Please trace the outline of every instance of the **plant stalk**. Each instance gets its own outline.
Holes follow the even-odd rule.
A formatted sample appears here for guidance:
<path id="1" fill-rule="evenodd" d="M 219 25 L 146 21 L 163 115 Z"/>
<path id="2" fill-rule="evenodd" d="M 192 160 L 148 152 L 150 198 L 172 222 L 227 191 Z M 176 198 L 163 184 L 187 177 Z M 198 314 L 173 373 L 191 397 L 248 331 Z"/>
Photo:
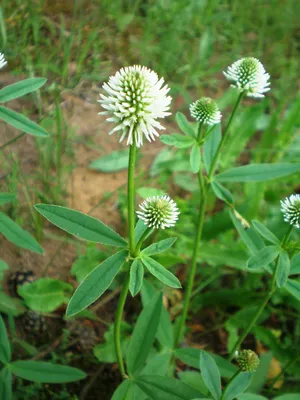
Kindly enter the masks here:
<path id="1" fill-rule="evenodd" d="M 115 318 L 114 333 L 114 341 L 116 354 L 119 367 L 121 374 L 123 378 L 126 378 L 126 373 L 122 354 L 121 343 L 121 326 L 122 316 L 127 296 L 129 287 L 129 282 L 130 276 L 128 272 L 127 271 L 127 276 L 122 288 L 122 290 L 119 299 Z"/>
<path id="2" fill-rule="evenodd" d="M 135 220 L 135 186 L 134 186 L 136 154 L 136 145 L 135 143 L 130 146 L 128 169 L 128 187 L 127 196 L 128 204 L 128 222 L 129 250 L 130 254 L 134 257 L 135 251 L 135 240 L 134 236 Z M 121 345 L 121 331 L 120 331 L 123 312 L 129 288 L 130 277 L 129 270 L 126 273 L 126 278 L 122 288 L 118 303 L 117 308 L 114 326 L 114 339 L 115 349 L 120 371 L 123 378 L 127 377 L 124 364 Z"/>
<path id="3" fill-rule="evenodd" d="M 238 339 L 230 353 L 229 358 L 230 362 L 232 360 L 235 354 L 236 350 L 238 350 L 241 345 L 253 327 L 256 323 L 261 314 L 267 305 L 272 296 L 276 289 L 276 277 L 278 269 L 279 263 L 279 255 L 276 260 L 275 267 L 272 276 L 271 285 L 270 289 L 267 293 L 257 311 L 239 339 Z M 291 225 L 288 230 L 282 241 L 282 247 L 286 244 L 289 239 L 293 226 Z"/>
<path id="4" fill-rule="evenodd" d="M 228 135 L 229 129 L 239 106 L 243 98 L 244 94 L 240 93 L 226 127 L 222 138 L 213 159 L 208 176 L 208 184 L 205 184 L 204 178 L 201 166 L 198 175 L 200 191 L 200 208 L 199 210 L 197 227 L 191 266 L 189 272 L 188 281 L 186 290 L 181 318 L 175 339 L 175 348 L 177 347 L 182 337 L 185 324 L 187 318 L 190 301 L 192 295 L 197 263 L 198 256 L 202 234 L 207 201 L 207 194 L 209 186 L 209 183 L 214 172 L 223 146 Z M 203 124 L 199 122 L 197 138 L 199 143 L 203 135 L 203 129 L 202 131 Z"/>

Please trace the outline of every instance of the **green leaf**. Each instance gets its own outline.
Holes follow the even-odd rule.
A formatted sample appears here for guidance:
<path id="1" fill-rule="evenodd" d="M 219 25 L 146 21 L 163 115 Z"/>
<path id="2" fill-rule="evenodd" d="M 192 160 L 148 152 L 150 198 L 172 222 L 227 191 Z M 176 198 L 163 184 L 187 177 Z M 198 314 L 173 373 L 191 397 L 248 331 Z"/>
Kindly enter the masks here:
<path id="1" fill-rule="evenodd" d="M 177 133 L 170 135 L 161 135 L 160 138 L 161 142 L 167 145 L 174 146 L 178 148 L 185 148 L 190 147 L 195 143 L 195 139 L 188 136 L 180 135 L 182 134 L 175 134 Z"/>
<path id="2" fill-rule="evenodd" d="M 260 356 L 260 363 L 256 371 L 253 375 L 252 381 L 249 386 L 247 390 L 250 392 L 259 393 L 265 385 L 267 379 L 267 375 L 269 370 L 271 361 L 273 356 L 271 352 L 266 352 Z"/>
<path id="3" fill-rule="evenodd" d="M 165 194 L 165 191 L 160 189 L 148 187 L 141 187 L 137 189 L 137 191 L 138 195 L 145 199 L 149 197 L 157 196 L 161 196 Z"/>
<path id="4" fill-rule="evenodd" d="M 287 282 L 290 270 L 290 261 L 288 253 L 286 251 L 282 251 L 279 256 L 278 267 L 276 275 L 276 283 L 279 288 L 281 288 L 285 286 Z"/>
<path id="5" fill-rule="evenodd" d="M 224 399 L 225 400 L 232 400 L 234 399 L 245 391 L 249 385 L 252 379 L 252 373 L 246 372 L 242 372 L 237 375 L 229 384 L 226 388 L 223 395 Z"/>
<path id="6" fill-rule="evenodd" d="M 193 138 L 195 138 L 195 134 L 193 126 L 188 122 L 186 118 L 181 112 L 177 112 L 175 118 L 178 126 L 182 132 L 189 136 Z"/>
<path id="7" fill-rule="evenodd" d="M 265 181 L 287 176 L 295 173 L 300 171 L 300 164 L 293 163 L 284 163 L 280 164 L 253 164 L 237 167 L 226 171 L 216 176 L 216 179 L 220 182 L 254 182 Z"/>
<path id="8" fill-rule="evenodd" d="M 138 379 L 134 380 L 138 387 L 149 397 L 154 400 L 192 400 L 203 395 L 195 389 L 187 385 L 179 380 L 169 377 L 165 377 L 154 375 L 141 375 Z"/>
<path id="9" fill-rule="evenodd" d="M 126 250 L 122 250 L 107 259 L 99 265 L 90 273 L 86 277 L 78 287 L 72 297 L 68 305 L 66 313 L 67 316 L 71 316 L 83 310 L 98 299 L 106 290 L 111 284 L 113 280 L 121 268 L 128 254 Z"/>
<path id="10" fill-rule="evenodd" d="M 115 151 L 107 155 L 101 157 L 93 161 L 89 164 L 89 168 L 93 170 L 95 170 L 103 172 L 114 172 L 123 170 L 128 168 L 129 154 L 129 150 L 127 149 L 123 150 Z"/>
<path id="11" fill-rule="evenodd" d="M 18 339 L 19 338 L 14 338 L 13 343 L 14 343 L 20 346 L 28 355 L 33 357 L 34 356 L 38 354 L 38 349 L 34 346 L 30 344 L 24 340 Z"/>
<path id="12" fill-rule="evenodd" d="M 6 328 L 3 320 L 0 314 L 0 360 L 3 364 L 7 364 L 10 362 L 11 358 L 11 350 L 9 341 Z"/>
<path id="13" fill-rule="evenodd" d="M 165 251 L 171 247 L 175 242 L 177 238 L 167 238 L 169 239 L 162 240 L 158 242 L 152 244 L 140 252 L 142 257 L 155 255 Z"/>
<path id="14" fill-rule="evenodd" d="M 7 400 L 12 400 L 12 374 L 9 368 L 7 366 L 0 371 L 0 399 Z"/>
<path id="15" fill-rule="evenodd" d="M 174 342 L 173 327 L 171 321 L 170 316 L 166 308 L 163 306 L 162 308 L 160 321 L 156 336 L 157 340 L 164 346 L 168 348 L 173 349 L 173 340 Z M 153 286 L 150 282 L 144 279 L 142 288 L 141 293 L 143 306 L 145 307 L 152 299 L 158 292 Z"/>
<path id="16" fill-rule="evenodd" d="M 0 90 L 0 102 L 5 102 L 21 97 L 38 89 L 42 86 L 44 85 L 47 80 L 48 79 L 42 78 L 29 78 L 7 86 Z"/>
<path id="17" fill-rule="evenodd" d="M 184 371 L 178 373 L 179 378 L 185 383 L 190 386 L 194 388 L 200 392 L 208 396 L 209 393 L 205 385 L 202 377 L 200 373 L 195 371 Z"/>
<path id="18" fill-rule="evenodd" d="M 209 172 L 215 155 L 221 140 L 221 126 L 222 125 L 218 124 L 214 126 L 212 131 L 207 139 L 204 144 L 203 157 L 205 168 L 207 172 Z"/>
<path id="19" fill-rule="evenodd" d="M 142 236 L 146 231 L 148 228 L 148 227 L 143 221 L 139 219 L 135 227 L 135 232 L 134 230 L 135 238 L 135 239 L 136 244 Z M 150 235 L 150 230 L 149 233 Z"/>
<path id="20" fill-rule="evenodd" d="M 300 282 L 296 280 L 288 279 L 286 284 L 284 288 L 299 301 L 300 301 Z"/>
<path id="21" fill-rule="evenodd" d="M 290 275 L 295 275 L 300 274 L 300 253 L 297 254 L 297 255 L 292 258 L 291 262 L 290 271 Z"/>
<path id="22" fill-rule="evenodd" d="M 216 400 L 220 399 L 221 395 L 221 379 L 219 370 L 215 362 L 211 356 L 207 353 L 201 350 L 200 357 L 200 369 L 202 377 L 207 388 L 211 394 L 214 399 Z"/>
<path id="23" fill-rule="evenodd" d="M 199 362 L 201 351 L 200 349 L 192 348 L 184 348 L 180 349 L 175 349 L 175 356 L 183 362 L 188 365 L 194 368 L 199 368 Z M 222 377 L 229 378 L 237 372 L 237 368 L 227 360 L 219 356 L 214 354 L 209 354 L 214 360 L 218 367 Z"/>
<path id="24" fill-rule="evenodd" d="M 236 398 L 239 400 L 269 400 L 265 397 L 260 395 L 249 393 L 245 393 L 240 395 Z"/>
<path id="25" fill-rule="evenodd" d="M 32 135 L 42 137 L 48 137 L 48 135 L 44 128 L 41 127 L 37 124 L 21 114 L 2 106 L 0 106 L 0 118 L 9 124 L 18 129 Z"/>
<path id="26" fill-rule="evenodd" d="M 133 385 L 132 381 L 131 381 L 127 379 L 121 383 L 116 390 L 113 395 L 112 400 L 130 400 L 132 399 L 131 394 Z"/>
<path id="27" fill-rule="evenodd" d="M 7 314 L 7 315 L 18 316 L 24 313 L 25 309 L 22 304 L 20 300 L 16 298 L 12 298 L 8 296 L 3 292 L 0 291 L 0 312 Z"/>
<path id="28" fill-rule="evenodd" d="M 162 293 L 158 293 L 145 307 L 141 313 L 136 324 L 130 341 L 127 353 L 127 362 L 128 372 L 131 374 L 137 374 L 144 364 L 150 352 L 155 338 L 161 314 L 162 306 Z"/>
<path id="29" fill-rule="evenodd" d="M 107 258 L 107 254 L 97 248 L 95 243 L 92 243 L 87 246 L 84 254 L 80 254 L 78 258 L 73 262 L 71 269 L 71 274 L 75 276 L 77 280 L 80 284 L 85 278 L 99 263 L 103 261 Z"/>
<path id="30" fill-rule="evenodd" d="M 32 361 L 17 361 L 10 364 L 10 368 L 13 374 L 23 379 L 28 380 L 33 382 L 50 383 L 64 383 L 77 381 L 83 379 L 85 379 L 86 375 L 84 372 L 76 368 L 71 367 L 62 365 L 58 365 L 46 362 Z"/>
<path id="31" fill-rule="evenodd" d="M 154 276 L 162 282 L 167 285 L 174 288 L 180 288 L 182 287 L 180 282 L 177 277 L 156 261 L 153 259 L 147 256 L 143 256 L 142 261 L 144 265 L 153 276 Z"/>
<path id="32" fill-rule="evenodd" d="M 264 238 L 268 241 L 276 245 L 280 245 L 281 244 L 279 239 L 263 224 L 260 222 L 256 220 L 253 220 L 252 223 L 257 232 Z"/>
<path id="33" fill-rule="evenodd" d="M 17 246 L 27 249 L 40 254 L 43 254 L 43 250 L 39 243 L 26 231 L 24 230 L 18 225 L 3 213 L 0 211 L 0 232 L 5 236 L 7 240 L 11 242 Z"/>
<path id="34" fill-rule="evenodd" d="M 201 162 L 201 156 L 200 147 L 198 143 L 195 143 L 192 148 L 191 150 L 190 157 L 190 163 L 192 170 L 193 173 L 198 173 L 200 168 Z"/>
<path id="35" fill-rule="evenodd" d="M 18 293 L 24 300 L 26 305 L 31 309 L 41 313 L 47 313 L 52 312 L 57 309 L 61 305 L 67 303 L 71 295 L 72 289 L 73 291 L 73 286 L 69 284 L 62 281 L 50 278 L 42 278 L 30 283 L 25 284 L 18 288 Z"/>
<path id="36" fill-rule="evenodd" d="M 271 245 L 264 248 L 254 255 L 250 257 L 248 261 L 247 262 L 247 267 L 251 270 L 256 270 L 266 266 L 272 262 L 278 256 L 281 251 L 280 247 L 275 245 Z"/>
<path id="37" fill-rule="evenodd" d="M 1 194 L 0 192 L 0 205 L 4 205 L 4 204 L 12 202 L 16 198 L 16 194 L 14 193 L 6 193 L 2 192 Z"/>
<path id="38" fill-rule="evenodd" d="M 255 254 L 260 250 L 265 247 L 265 246 L 261 238 L 257 233 L 253 227 L 251 227 L 247 229 L 244 228 L 241 222 L 236 216 L 233 212 L 230 212 L 230 217 L 232 220 L 241 238 L 249 250 L 250 250 L 251 254 Z"/>
<path id="39" fill-rule="evenodd" d="M 107 245 L 123 247 L 127 245 L 126 241 L 118 234 L 99 220 L 75 210 L 60 206 L 43 204 L 38 204 L 34 206 L 43 216 L 55 225 L 69 233 L 82 239 Z"/>
<path id="40" fill-rule="evenodd" d="M 157 375 L 162 376 L 166 375 L 169 367 L 171 356 L 171 352 L 167 352 L 169 353 L 155 354 L 149 361 L 148 360 L 146 365 L 141 372 L 141 375 Z"/>
<path id="41" fill-rule="evenodd" d="M 228 189 L 227 189 L 218 182 L 217 181 L 213 181 L 211 185 L 214 192 L 217 197 L 229 205 L 234 205 L 234 200 L 232 195 Z"/>
<path id="42" fill-rule="evenodd" d="M 141 290 L 141 287 L 143 282 L 144 272 L 144 268 L 142 263 L 140 259 L 136 258 L 133 262 L 130 268 L 130 283 L 129 288 L 130 292 L 133 297 Z"/>
<path id="43" fill-rule="evenodd" d="M 299 400 L 300 396 L 300 393 L 289 393 L 291 394 L 286 394 L 274 397 L 273 400 Z"/>

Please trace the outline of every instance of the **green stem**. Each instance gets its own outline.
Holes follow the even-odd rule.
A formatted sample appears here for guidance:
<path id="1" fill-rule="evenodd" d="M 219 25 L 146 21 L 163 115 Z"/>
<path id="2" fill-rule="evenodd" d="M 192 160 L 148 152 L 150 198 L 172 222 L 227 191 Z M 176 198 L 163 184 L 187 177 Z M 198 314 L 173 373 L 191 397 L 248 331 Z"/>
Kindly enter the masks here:
<path id="1" fill-rule="evenodd" d="M 246 337 L 255 325 L 258 319 L 265 308 L 276 289 L 276 277 L 278 269 L 279 263 L 279 255 L 276 260 L 275 267 L 272 276 L 271 285 L 270 289 L 267 293 L 257 311 L 239 339 L 238 339 L 233 348 L 229 356 L 229 358 L 230 362 L 233 358 L 235 354 L 236 350 L 238 350 L 241 345 L 245 339 Z M 288 230 L 282 241 L 282 248 L 286 244 L 289 239 L 293 226 L 291 225 Z"/>
<path id="2" fill-rule="evenodd" d="M 3 145 L 0 147 L 0 151 L 2 150 L 9 145 L 13 143 L 21 138 L 26 134 L 24 132 L 14 138 L 7 142 Z"/>
<path id="3" fill-rule="evenodd" d="M 229 120 L 226 127 L 223 135 L 216 152 L 212 162 L 208 176 L 208 178 L 209 182 L 211 178 L 215 171 L 218 159 L 221 151 L 227 138 L 229 131 L 230 127 L 235 116 L 238 108 L 244 96 L 244 95 L 243 91 L 239 96 L 237 100 Z"/>
<path id="4" fill-rule="evenodd" d="M 128 197 L 128 218 L 129 240 L 129 247 L 130 253 L 134 253 L 135 247 L 134 231 L 135 223 L 135 188 L 134 181 L 135 175 L 136 149 L 136 145 L 135 143 L 130 146 L 129 160 L 128 169 L 128 193 L 127 191 Z"/>
<path id="5" fill-rule="evenodd" d="M 194 284 L 198 255 L 202 235 L 207 199 L 208 185 L 205 184 L 201 166 L 198 175 L 200 191 L 200 208 L 199 210 L 197 227 L 191 266 L 189 272 L 188 281 L 184 299 L 184 303 L 181 318 L 175 339 L 175 347 L 177 347 L 182 337 L 184 328 L 186 321 Z M 212 162 L 212 164 L 208 176 L 208 182 L 209 182 L 213 174 L 222 149 L 228 134 L 231 125 L 239 105 L 241 102 L 243 97 L 243 93 L 241 93 L 238 98 L 226 127 L 224 133 Z M 198 129 L 197 140 L 200 141 L 204 131 L 202 130 L 203 124 L 199 123 Z"/>
<path id="6" fill-rule="evenodd" d="M 114 331 L 114 339 L 115 349 L 120 371 L 123 378 L 126 378 L 126 373 L 122 354 L 121 343 L 121 326 L 122 316 L 127 296 L 129 287 L 129 282 L 130 276 L 127 272 L 127 276 L 122 289 L 119 299 L 115 318 Z"/>
<path id="7" fill-rule="evenodd" d="M 177 347 L 182 337 L 184 328 L 186 321 L 191 298 L 192 294 L 196 270 L 198 254 L 200 245 L 203 228 L 204 218 L 206 206 L 207 197 L 206 193 L 206 189 L 201 190 L 201 200 L 199 212 L 198 219 L 196 234 L 194 245 L 192 260 L 191 266 L 189 272 L 188 281 L 185 294 L 184 301 L 183 309 L 177 333 L 175 340 L 175 347 Z M 200 187 L 203 188 L 203 178 L 201 168 L 199 172 L 199 177 Z"/>
<path id="8" fill-rule="evenodd" d="M 134 236 L 135 220 L 135 188 L 134 183 L 135 173 L 136 151 L 136 143 L 130 146 L 128 172 L 128 220 L 129 242 L 129 249 L 130 253 L 134 258 L 135 250 L 135 240 Z M 114 327 L 114 337 L 115 349 L 120 371 L 123 378 L 126 378 L 126 373 L 123 358 L 121 344 L 121 335 L 120 331 L 122 316 L 128 292 L 129 287 L 130 277 L 129 270 L 126 273 L 126 279 L 123 285 L 121 293 L 119 298 L 115 320 Z"/>

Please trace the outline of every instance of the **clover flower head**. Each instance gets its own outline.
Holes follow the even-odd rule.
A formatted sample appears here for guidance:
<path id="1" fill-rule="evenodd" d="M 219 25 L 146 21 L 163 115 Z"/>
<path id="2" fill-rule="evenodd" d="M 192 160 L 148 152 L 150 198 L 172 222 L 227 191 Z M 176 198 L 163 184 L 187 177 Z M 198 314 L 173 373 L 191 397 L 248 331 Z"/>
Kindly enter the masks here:
<path id="1" fill-rule="evenodd" d="M 297 228 L 300 228 L 300 195 L 298 194 L 293 194 L 281 201 L 281 210 L 283 214 L 284 218 L 284 220 Z"/>
<path id="2" fill-rule="evenodd" d="M 190 110 L 191 116 L 200 122 L 209 125 L 213 125 L 217 124 L 221 121 L 222 115 L 218 108 L 218 107 L 215 101 L 210 98 L 206 97 L 199 99 L 190 105 Z"/>
<path id="3" fill-rule="evenodd" d="M 242 350 L 238 355 L 237 361 L 239 366 L 242 371 L 253 372 L 255 372 L 258 367 L 260 362 L 259 358 L 255 352 L 251 350 Z"/>
<path id="4" fill-rule="evenodd" d="M 0 53 L 0 69 L 2 69 L 7 63 L 7 61 L 6 61 L 3 53 Z"/>
<path id="5" fill-rule="evenodd" d="M 243 58 L 235 62 L 226 69 L 228 70 L 223 73 L 227 79 L 233 82 L 233 87 L 237 88 L 240 92 L 244 92 L 246 96 L 258 98 L 264 98 L 264 93 L 270 90 L 270 84 L 269 80 L 270 76 L 265 70 L 263 65 L 258 59 L 251 57 L 246 57 L 248 58 Z"/>
<path id="6" fill-rule="evenodd" d="M 156 196 L 148 198 L 139 206 L 141 211 L 136 211 L 139 219 L 143 220 L 146 225 L 158 229 L 163 229 L 174 226 L 177 220 L 180 213 L 175 202 L 167 195 L 161 196 Z"/>
<path id="7" fill-rule="evenodd" d="M 137 65 L 123 68 L 114 75 L 109 78 L 108 83 L 104 83 L 103 88 L 106 93 L 100 95 L 101 99 L 99 102 L 106 111 L 99 113 L 104 115 L 108 115 L 107 121 L 115 123 L 117 125 L 108 133 L 111 134 L 117 131 L 121 131 L 120 143 L 127 135 L 127 145 L 131 145 L 135 142 L 138 148 L 142 145 L 144 135 L 148 141 L 154 140 L 159 135 L 157 131 L 165 129 L 157 120 L 171 114 L 168 112 L 171 101 L 171 97 L 167 95 L 170 90 L 168 86 L 164 84 L 164 79 L 159 77 L 155 72 L 145 67 Z"/>

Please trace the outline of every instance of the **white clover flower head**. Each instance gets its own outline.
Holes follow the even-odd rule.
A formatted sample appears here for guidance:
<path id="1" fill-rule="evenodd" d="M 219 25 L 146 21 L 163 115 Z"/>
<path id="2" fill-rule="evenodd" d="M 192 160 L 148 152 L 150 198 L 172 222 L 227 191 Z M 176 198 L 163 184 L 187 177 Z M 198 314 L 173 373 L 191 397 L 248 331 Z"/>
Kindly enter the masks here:
<path id="1" fill-rule="evenodd" d="M 284 220 L 297 228 L 300 228 L 300 195 L 298 194 L 293 194 L 281 201 L 281 210 L 283 214 L 284 218 Z"/>
<path id="2" fill-rule="evenodd" d="M 159 77 L 155 72 L 145 67 L 137 65 L 123 68 L 114 75 L 110 77 L 108 83 L 104 83 L 103 88 L 106 93 L 105 95 L 101 94 L 99 102 L 106 111 L 99 114 L 108 115 L 107 121 L 115 123 L 117 126 L 108 133 L 111 134 L 117 131 L 121 131 L 120 143 L 127 135 L 127 145 L 131 145 L 135 142 L 138 148 L 143 144 L 143 135 L 150 142 L 159 136 L 157 130 L 165 129 L 157 120 L 171 114 L 168 112 L 171 101 L 171 97 L 167 95 L 170 89 L 167 85 L 164 85 L 164 79 Z"/>
<path id="3" fill-rule="evenodd" d="M 241 92 L 244 92 L 246 96 L 258 98 L 264 98 L 264 93 L 270 90 L 270 84 L 269 80 L 270 76 L 265 70 L 263 65 L 258 59 L 251 57 L 246 57 L 248 58 L 243 58 L 235 62 L 226 69 L 228 70 L 223 73 L 227 79 L 234 82 L 232 86 L 236 88 Z"/>
<path id="4" fill-rule="evenodd" d="M 163 229 L 175 226 L 177 220 L 180 213 L 175 202 L 167 195 L 161 196 L 156 196 L 148 198 L 141 204 L 140 203 L 139 207 L 141 211 L 137 211 L 138 218 L 144 221 L 147 226 L 159 229 L 159 228 Z"/>
<path id="5" fill-rule="evenodd" d="M 217 124 L 221 121 L 222 115 L 215 101 L 210 98 L 206 97 L 205 97 L 196 101 L 190 105 L 190 110 L 191 116 L 200 122 L 209 125 L 213 125 Z"/>
<path id="6" fill-rule="evenodd" d="M 2 69 L 7 63 L 7 61 L 6 61 L 3 53 L 0 53 L 0 69 Z"/>

